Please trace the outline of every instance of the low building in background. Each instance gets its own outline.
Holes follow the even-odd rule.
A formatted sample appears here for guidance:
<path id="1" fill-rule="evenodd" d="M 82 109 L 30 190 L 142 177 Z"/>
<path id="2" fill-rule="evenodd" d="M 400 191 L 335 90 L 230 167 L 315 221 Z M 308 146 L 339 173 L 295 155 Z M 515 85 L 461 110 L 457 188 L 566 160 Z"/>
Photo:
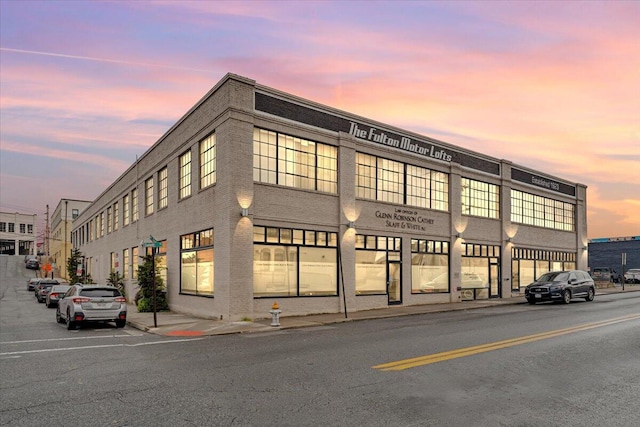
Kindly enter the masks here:
<path id="1" fill-rule="evenodd" d="M 83 267 L 97 283 L 104 283 L 113 270 L 123 274 L 129 300 L 137 292 L 136 271 L 143 255 L 153 253 L 162 273 L 171 310 L 197 316 L 234 320 L 269 317 L 272 305 L 277 301 L 283 316 L 376 309 L 392 305 L 420 305 L 476 299 L 524 297 L 524 288 L 547 270 L 587 269 L 586 187 L 581 184 L 291 95 L 229 73 L 85 209 L 73 223 L 73 245 L 85 255 Z"/>
<path id="2" fill-rule="evenodd" d="M 37 214 L 28 214 L 0 212 L 0 254 L 7 255 L 37 255 L 36 241 L 37 235 Z"/>
<path id="3" fill-rule="evenodd" d="M 589 240 L 588 249 L 588 263 L 589 271 L 593 274 L 597 270 L 608 268 L 614 272 L 616 278 L 620 279 L 624 272 L 633 269 L 640 269 L 640 236 L 629 236 L 625 237 L 598 238 Z"/>

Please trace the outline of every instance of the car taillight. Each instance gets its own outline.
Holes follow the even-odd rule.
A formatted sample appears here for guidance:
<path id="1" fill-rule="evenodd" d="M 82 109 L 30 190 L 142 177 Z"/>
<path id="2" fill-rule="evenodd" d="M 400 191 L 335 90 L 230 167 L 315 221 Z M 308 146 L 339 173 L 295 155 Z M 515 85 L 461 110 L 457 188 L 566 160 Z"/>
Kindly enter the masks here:
<path id="1" fill-rule="evenodd" d="M 58 294 L 56 293 L 50 293 L 50 295 L 49 293 L 50 297 L 54 297 L 57 298 L 58 296 Z"/>
<path id="2" fill-rule="evenodd" d="M 74 304 L 78 304 L 91 301 L 90 300 L 90 299 L 86 297 L 74 297 L 72 299 L 74 303 Z"/>
<path id="3" fill-rule="evenodd" d="M 116 297 L 115 300 L 115 302 L 119 302 L 123 303 L 126 302 L 126 298 L 124 297 Z"/>

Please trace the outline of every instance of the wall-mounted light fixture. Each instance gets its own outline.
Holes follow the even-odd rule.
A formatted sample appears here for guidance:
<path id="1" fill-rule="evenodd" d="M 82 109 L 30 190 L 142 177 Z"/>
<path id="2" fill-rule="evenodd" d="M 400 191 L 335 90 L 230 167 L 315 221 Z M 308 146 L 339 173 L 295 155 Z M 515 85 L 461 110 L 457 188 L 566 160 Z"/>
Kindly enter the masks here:
<path id="1" fill-rule="evenodd" d="M 511 243 L 512 241 L 510 237 L 507 237 L 506 241 L 507 243 Z"/>
<path id="2" fill-rule="evenodd" d="M 353 221 L 349 221 L 347 225 L 347 227 L 351 229 L 355 228 L 355 222 Z"/>
<path id="3" fill-rule="evenodd" d="M 248 208 L 242 208 L 241 212 L 241 216 L 244 217 L 248 217 L 249 215 Z"/>
<path id="4" fill-rule="evenodd" d="M 583 248 L 582 249 L 586 251 L 588 248 L 587 246 L 583 246 Z"/>
<path id="5" fill-rule="evenodd" d="M 457 238 L 461 238 L 461 233 L 456 233 L 455 237 Z"/>

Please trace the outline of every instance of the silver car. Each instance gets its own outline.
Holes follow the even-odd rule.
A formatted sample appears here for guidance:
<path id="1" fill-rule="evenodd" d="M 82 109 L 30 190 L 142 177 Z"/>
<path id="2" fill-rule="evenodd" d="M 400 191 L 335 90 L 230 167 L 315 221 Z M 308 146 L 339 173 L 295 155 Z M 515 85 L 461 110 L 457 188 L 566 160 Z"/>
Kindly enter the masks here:
<path id="1" fill-rule="evenodd" d="M 73 284 L 64 296 L 58 303 L 58 307 L 56 311 L 56 321 L 59 323 L 66 323 L 67 329 L 71 330 L 76 328 L 77 325 L 87 322 L 115 322 L 117 328 L 121 328 L 125 326 L 126 322 L 127 306 L 125 298 L 118 289 L 112 286 Z"/>
<path id="2" fill-rule="evenodd" d="M 46 296 L 45 301 L 47 307 L 50 308 L 56 307 L 60 299 L 62 299 L 70 287 L 68 284 L 61 284 L 52 286 Z"/>

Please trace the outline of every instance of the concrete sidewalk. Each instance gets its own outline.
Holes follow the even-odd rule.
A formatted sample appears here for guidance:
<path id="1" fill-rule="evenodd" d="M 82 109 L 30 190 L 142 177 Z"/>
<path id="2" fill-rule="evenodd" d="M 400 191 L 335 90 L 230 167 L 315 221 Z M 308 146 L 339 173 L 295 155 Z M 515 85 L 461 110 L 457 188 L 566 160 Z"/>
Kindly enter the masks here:
<path id="1" fill-rule="evenodd" d="M 261 319 L 253 322 L 245 321 L 233 322 L 199 318 L 169 311 L 156 313 L 156 321 L 157 327 L 154 327 L 154 313 L 139 313 L 134 305 L 128 305 L 128 311 L 127 324 L 131 327 L 147 332 L 164 336 L 205 336 L 272 331 L 295 328 L 318 326 L 361 320 L 365 320 L 462 310 L 478 309 L 503 305 L 526 304 L 524 296 L 507 299 L 466 301 L 457 303 L 450 303 L 409 306 L 391 306 L 386 308 L 348 313 L 348 318 L 342 313 L 320 314 L 316 315 L 280 317 L 280 326 L 271 326 L 271 319 Z M 606 288 L 597 288 L 596 296 L 612 293 L 619 293 L 623 292 L 621 285 L 617 285 Z M 632 285 L 626 284 L 624 292 L 640 291 L 640 285 Z"/>

